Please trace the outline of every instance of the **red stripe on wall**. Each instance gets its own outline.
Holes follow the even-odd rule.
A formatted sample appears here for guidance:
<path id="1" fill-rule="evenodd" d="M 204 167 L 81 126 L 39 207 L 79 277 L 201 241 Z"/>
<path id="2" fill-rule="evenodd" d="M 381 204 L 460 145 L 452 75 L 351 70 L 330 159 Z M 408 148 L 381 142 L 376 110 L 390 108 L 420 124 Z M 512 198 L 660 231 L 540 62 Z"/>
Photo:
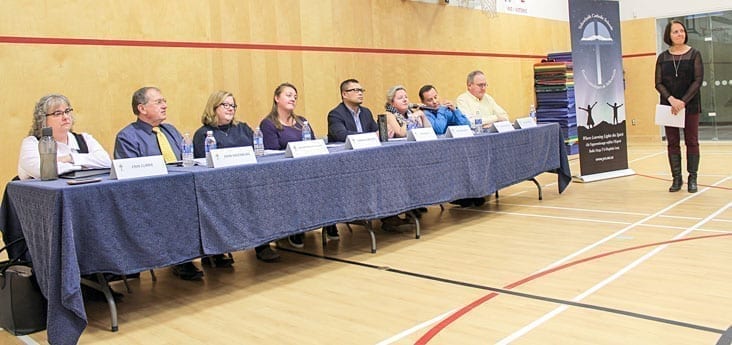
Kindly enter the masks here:
<path id="1" fill-rule="evenodd" d="M 413 55 L 448 56 L 513 58 L 526 59 L 541 59 L 547 57 L 544 55 L 520 54 L 492 53 L 482 52 L 425 50 L 378 48 L 342 47 L 273 44 L 257 43 L 196 42 L 174 41 L 123 40 L 109 39 L 64 38 L 42 37 L 32 37 L 0 36 L 0 43 L 48 45 L 77 45 L 110 46 L 147 47 L 170 48 L 219 49 L 251 50 L 290 51 L 335 52 L 381 54 Z M 624 58 L 654 56 L 654 52 L 623 55 Z"/>
<path id="2" fill-rule="evenodd" d="M 657 54 L 654 52 L 646 52 L 648 53 L 643 53 L 629 54 L 623 55 L 623 58 L 646 57 L 650 57 L 649 56 L 655 57 Z"/>
<path id="3" fill-rule="evenodd" d="M 316 46 L 251 43 L 198 42 L 168 41 L 155 41 L 100 39 L 68 38 L 30 37 L 0 36 L 0 43 L 49 45 L 79 45 L 112 46 L 151 47 L 176 48 L 217 49 L 252 50 L 291 51 L 336 52 L 382 54 L 415 55 L 426 55 L 480 57 L 522 58 L 531 59 L 540 59 L 546 57 L 542 55 L 493 53 L 482 52 L 450 51 L 403 49 L 373 48 Z"/>

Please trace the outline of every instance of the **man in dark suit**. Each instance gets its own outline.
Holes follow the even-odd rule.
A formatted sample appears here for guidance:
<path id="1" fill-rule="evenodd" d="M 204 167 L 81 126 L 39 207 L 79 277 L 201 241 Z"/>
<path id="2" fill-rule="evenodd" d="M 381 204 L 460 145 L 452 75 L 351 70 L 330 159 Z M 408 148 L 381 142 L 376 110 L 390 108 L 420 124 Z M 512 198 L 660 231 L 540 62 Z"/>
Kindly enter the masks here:
<path id="1" fill-rule="evenodd" d="M 328 140 L 332 142 L 345 142 L 347 135 L 378 131 L 378 126 L 373 117 L 371 111 L 367 108 L 362 106 L 365 91 L 357 80 L 353 79 L 347 79 L 340 84 L 340 89 L 342 102 L 328 113 Z"/>
<path id="2" fill-rule="evenodd" d="M 371 111 L 367 108 L 362 106 L 365 90 L 361 86 L 358 80 L 354 79 L 347 79 L 340 84 L 340 90 L 342 102 L 328 113 L 328 140 L 331 142 L 345 142 L 348 135 L 362 133 L 378 131 L 378 125 L 374 120 Z M 339 239 L 339 234 L 336 225 L 329 225 L 322 228 L 326 233 L 328 239 L 335 240 Z"/>

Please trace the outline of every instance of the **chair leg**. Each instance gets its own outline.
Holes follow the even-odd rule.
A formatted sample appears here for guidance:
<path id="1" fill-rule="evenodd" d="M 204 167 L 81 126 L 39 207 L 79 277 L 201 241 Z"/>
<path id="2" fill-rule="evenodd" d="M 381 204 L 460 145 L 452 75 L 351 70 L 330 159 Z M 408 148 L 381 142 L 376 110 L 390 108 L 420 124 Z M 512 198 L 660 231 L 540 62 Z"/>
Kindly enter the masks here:
<path id="1" fill-rule="evenodd" d="M 151 278 L 153 282 L 157 282 L 157 278 L 155 273 L 153 269 L 149 270 L 150 274 L 151 274 Z"/>
<path id="2" fill-rule="evenodd" d="M 126 275 L 121 275 L 122 280 L 127 292 L 127 293 L 131 293 L 131 289 L 128 282 L 127 277 Z"/>
<path id="3" fill-rule="evenodd" d="M 372 222 L 370 220 L 366 222 L 366 227 L 369 232 L 369 233 L 371 240 L 371 253 L 376 253 L 376 243 L 375 234 L 372 226 Z"/>

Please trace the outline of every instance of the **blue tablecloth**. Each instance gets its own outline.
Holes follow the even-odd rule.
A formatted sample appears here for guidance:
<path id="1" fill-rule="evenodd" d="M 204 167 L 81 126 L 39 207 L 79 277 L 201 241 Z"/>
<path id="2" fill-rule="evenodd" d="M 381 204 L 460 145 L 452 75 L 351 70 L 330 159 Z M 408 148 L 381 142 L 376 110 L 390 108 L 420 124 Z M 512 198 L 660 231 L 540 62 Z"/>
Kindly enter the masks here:
<path id="1" fill-rule="evenodd" d="M 419 207 L 445 202 L 461 198 L 485 196 L 510 185 L 532 178 L 543 172 L 558 170 L 565 164 L 567 174 L 559 174 L 561 192 L 571 180 L 558 125 L 548 125 L 501 134 L 497 133 L 465 138 L 420 142 L 395 141 L 384 143 L 382 147 L 358 150 L 331 149 L 331 154 L 297 159 L 285 159 L 281 157 L 266 157 L 257 164 L 219 169 L 192 168 L 195 180 L 204 252 L 214 254 L 244 249 L 297 232 L 309 230 L 339 222 L 388 216 Z"/>
<path id="2" fill-rule="evenodd" d="M 199 167 L 170 169 L 169 175 L 119 181 L 106 178 L 101 183 L 73 186 L 67 185 L 64 180 L 10 182 L 6 188 L 6 199 L 0 214 L 0 224 L 6 237 L 20 236 L 13 224 L 19 224 L 27 240 L 40 286 L 48 301 L 48 338 L 52 344 L 72 344 L 77 342 L 87 323 L 80 288 L 80 275 L 101 272 L 127 274 L 179 263 L 199 256 L 240 250 L 292 234 L 338 222 L 387 216 L 415 208 L 462 198 L 483 196 L 548 171 L 557 172 L 560 194 L 572 180 L 559 125 L 550 124 L 507 133 L 486 134 L 473 137 L 422 142 L 392 141 L 380 147 L 360 150 L 346 150 L 342 147 L 331 148 L 331 154 L 293 159 L 278 155 L 261 157 L 258 164 L 215 169 Z M 14 213 L 5 211 L 15 211 L 18 222 L 6 218 Z"/>
<path id="3" fill-rule="evenodd" d="M 80 286 L 80 275 L 96 272 L 127 274 L 181 262 L 201 255 L 200 236 L 196 201 L 193 189 L 193 174 L 172 173 L 168 175 L 123 181 L 105 180 L 99 183 L 73 186 L 66 185 L 66 180 L 44 181 L 35 180 L 12 182 L 7 185 L 4 207 L 11 207 L 15 210 L 33 261 L 34 271 L 41 289 L 48 301 L 47 329 L 49 341 L 53 344 L 75 344 L 87 324 Z M 4 218 L 0 221 L 4 234 L 19 231 L 8 227 L 10 223 Z"/>

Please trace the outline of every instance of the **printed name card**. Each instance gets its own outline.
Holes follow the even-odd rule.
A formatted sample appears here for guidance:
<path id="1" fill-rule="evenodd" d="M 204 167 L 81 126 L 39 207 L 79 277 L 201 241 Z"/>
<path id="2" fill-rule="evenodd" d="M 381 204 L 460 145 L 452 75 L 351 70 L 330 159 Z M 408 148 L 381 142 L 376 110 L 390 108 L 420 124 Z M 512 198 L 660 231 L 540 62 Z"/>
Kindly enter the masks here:
<path id="1" fill-rule="evenodd" d="M 321 139 L 314 140 L 293 142 L 289 142 L 286 149 L 285 157 L 290 158 L 294 158 L 325 154 L 329 153 L 324 141 Z"/>
<path id="2" fill-rule="evenodd" d="M 495 132 L 502 133 L 509 132 L 514 130 L 514 128 L 511 122 L 509 121 L 500 121 L 498 122 L 494 122 L 490 128 L 490 132 Z"/>
<path id="3" fill-rule="evenodd" d="M 519 118 L 515 120 L 515 123 L 514 128 L 517 128 L 522 129 L 536 127 L 537 125 L 532 118 L 528 117 L 523 117 L 525 118 Z"/>
<path id="4" fill-rule="evenodd" d="M 467 125 L 460 125 L 458 126 L 448 126 L 447 129 L 446 133 L 446 137 L 450 138 L 454 138 L 471 137 L 474 135 L 473 130 Z"/>
<path id="5" fill-rule="evenodd" d="M 416 128 L 408 131 L 407 141 L 421 141 L 436 140 L 437 137 L 433 129 L 428 127 L 429 128 Z"/>
<path id="6" fill-rule="evenodd" d="M 209 156 L 211 160 L 210 166 L 215 168 L 248 164 L 256 164 L 257 162 L 252 146 L 244 146 L 242 147 L 236 147 L 217 149 L 211 150 Z"/>
<path id="7" fill-rule="evenodd" d="M 165 175 L 168 173 L 166 165 L 162 155 L 157 156 L 137 157 L 136 158 L 118 159 L 113 160 L 112 167 L 110 175 L 110 179 L 118 179 L 120 180 L 133 178 L 150 176 Z"/>
<path id="8" fill-rule="evenodd" d="M 370 133 L 364 133 L 348 135 L 346 138 L 345 149 L 358 149 L 382 146 L 378 136 L 378 132 L 372 132 Z"/>

